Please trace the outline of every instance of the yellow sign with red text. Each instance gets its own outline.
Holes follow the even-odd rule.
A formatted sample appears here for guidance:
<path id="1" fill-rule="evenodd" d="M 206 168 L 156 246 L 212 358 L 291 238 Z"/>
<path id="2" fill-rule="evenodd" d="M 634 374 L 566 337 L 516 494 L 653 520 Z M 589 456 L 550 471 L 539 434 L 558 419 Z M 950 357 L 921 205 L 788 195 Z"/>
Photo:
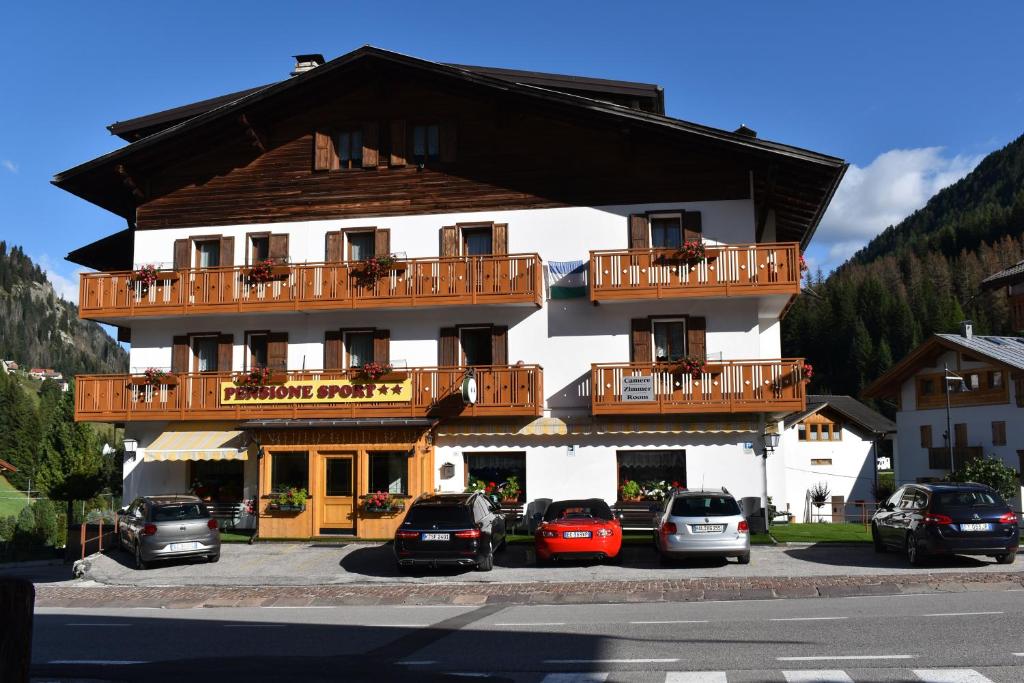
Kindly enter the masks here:
<path id="1" fill-rule="evenodd" d="M 326 404 L 335 403 L 355 403 L 410 402 L 412 398 L 412 384 L 410 379 L 395 381 L 356 381 L 344 379 L 327 379 L 323 380 L 291 380 L 281 384 L 254 387 L 237 385 L 230 382 L 221 382 L 220 405 Z"/>

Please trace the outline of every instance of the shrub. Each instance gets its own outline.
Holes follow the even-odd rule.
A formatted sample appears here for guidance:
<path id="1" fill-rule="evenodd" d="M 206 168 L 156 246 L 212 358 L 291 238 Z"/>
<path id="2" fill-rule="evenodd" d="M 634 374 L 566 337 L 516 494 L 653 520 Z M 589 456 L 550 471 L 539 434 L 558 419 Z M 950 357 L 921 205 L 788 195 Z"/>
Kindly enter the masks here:
<path id="1" fill-rule="evenodd" d="M 1020 485 L 1016 471 L 1008 466 L 1000 459 L 994 456 L 990 456 L 983 458 L 974 458 L 962 463 L 959 469 L 947 476 L 947 481 L 964 482 L 974 482 L 987 485 L 994 489 L 1006 500 L 1010 500 L 1017 494 Z"/>
<path id="2" fill-rule="evenodd" d="M 16 544 L 25 546 L 38 545 L 40 542 L 37 531 L 36 517 L 34 511 L 34 505 L 27 505 L 21 511 L 17 517 L 13 539 Z"/>
<path id="3" fill-rule="evenodd" d="M 39 540 L 48 545 L 57 547 L 60 535 L 58 531 L 59 527 L 58 519 L 55 507 L 52 502 L 46 499 L 37 500 L 33 505 L 36 524 L 36 535 Z"/>
<path id="4" fill-rule="evenodd" d="M 13 516 L 9 516 L 5 517 L 0 517 L 0 542 L 8 542 L 13 539 L 16 523 L 16 518 Z"/>

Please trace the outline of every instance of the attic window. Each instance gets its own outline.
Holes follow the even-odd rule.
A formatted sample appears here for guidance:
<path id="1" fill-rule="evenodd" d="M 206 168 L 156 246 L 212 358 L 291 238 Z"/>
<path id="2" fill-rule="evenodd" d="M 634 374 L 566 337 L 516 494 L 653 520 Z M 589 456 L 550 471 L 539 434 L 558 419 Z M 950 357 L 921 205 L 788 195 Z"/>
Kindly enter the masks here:
<path id="1" fill-rule="evenodd" d="M 339 165 L 341 169 L 350 169 L 361 168 L 363 164 L 363 138 L 361 129 L 354 129 L 338 133 L 336 139 L 336 147 L 339 159 Z"/>
<path id="2" fill-rule="evenodd" d="M 415 163 L 420 164 L 439 161 L 440 157 L 440 126 L 436 124 L 421 124 L 413 126 L 413 159 Z"/>

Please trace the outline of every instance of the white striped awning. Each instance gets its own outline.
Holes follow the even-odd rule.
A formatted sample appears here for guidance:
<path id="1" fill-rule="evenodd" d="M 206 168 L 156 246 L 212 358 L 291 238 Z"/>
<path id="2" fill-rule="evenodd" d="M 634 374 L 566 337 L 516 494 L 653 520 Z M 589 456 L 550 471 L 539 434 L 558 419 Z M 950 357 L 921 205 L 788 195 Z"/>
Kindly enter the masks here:
<path id="1" fill-rule="evenodd" d="M 486 422 L 465 422 L 443 423 L 438 430 L 438 436 L 549 436 L 607 434 L 650 434 L 754 433 L 758 432 L 758 424 L 754 421 L 735 420 L 705 421 L 664 420 L 660 421 L 602 421 L 587 419 L 576 421 L 550 417 L 544 417 L 525 422 L 490 423 Z"/>
<path id="2" fill-rule="evenodd" d="M 244 431 L 230 429 L 231 423 L 180 423 L 170 427 L 156 438 L 144 451 L 144 461 L 153 461 L 248 460 L 247 439 Z"/>

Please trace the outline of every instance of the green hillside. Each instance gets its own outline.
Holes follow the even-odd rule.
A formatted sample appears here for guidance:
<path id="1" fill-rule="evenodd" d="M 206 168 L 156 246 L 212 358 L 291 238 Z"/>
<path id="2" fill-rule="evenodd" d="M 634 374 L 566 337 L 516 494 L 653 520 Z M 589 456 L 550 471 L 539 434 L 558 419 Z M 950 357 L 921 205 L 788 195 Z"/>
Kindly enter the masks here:
<path id="1" fill-rule="evenodd" d="M 4 476 L 0 475 L 0 518 L 11 516 L 16 516 L 27 503 L 27 498 L 25 494 L 18 491 L 15 488 Z"/>

